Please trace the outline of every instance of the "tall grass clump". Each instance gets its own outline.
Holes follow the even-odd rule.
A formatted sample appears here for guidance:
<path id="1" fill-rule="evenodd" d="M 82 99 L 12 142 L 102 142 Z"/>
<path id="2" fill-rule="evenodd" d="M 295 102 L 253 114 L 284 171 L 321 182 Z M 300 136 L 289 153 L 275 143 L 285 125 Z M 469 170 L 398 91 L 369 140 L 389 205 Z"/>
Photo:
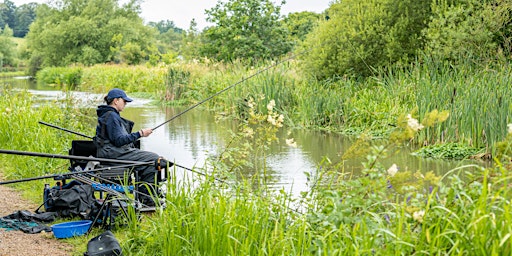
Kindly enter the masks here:
<path id="1" fill-rule="evenodd" d="M 100 93 L 104 93 L 113 88 L 120 88 L 129 92 L 133 92 L 152 93 L 166 86 L 165 85 L 167 68 L 163 66 L 154 67 L 138 66 L 114 65 L 105 65 L 95 65 L 90 67 L 84 68 L 83 72 L 82 81 L 78 89 Z"/>
<path id="2" fill-rule="evenodd" d="M 167 196 L 168 205 L 165 210 L 145 219 L 141 226 L 142 230 L 132 230 L 123 246 L 133 255 L 279 255 L 300 255 L 306 252 L 308 245 L 305 223 L 296 220 L 286 207 L 286 201 L 282 201 L 277 204 L 271 204 L 268 199 L 252 193 L 248 184 L 237 189 L 226 189 L 220 184 L 214 184 L 214 179 L 206 179 L 197 187 L 193 189 L 189 187 L 172 185 L 170 192 Z"/>
<path id="3" fill-rule="evenodd" d="M 48 67 L 41 70 L 37 72 L 36 77 L 37 82 L 48 85 L 66 86 L 69 88 L 74 88 L 79 85 L 82 81 L 82 74 L 83 68 L 74 66 L 72 67 Z"/>
<path id="4" fill-rule="evenodd" d="M 82 131 L 84 126 L 81 117 L 80 110 L 72 107 L 63 108 L 60 102 L 52 102 L 44 103 L 38 102 L 26 91 L 16 91 L 4 86 L 0 88 L 0 107 L 2 118 L 0 118 L 0 148 L 10 150 L 36 152 L 54 154 L 67 154 L 72 140 L 75 136 L 38 124 L 38 121 L 44 121 L 77 131 Z M 67 172 L 68 163 L 64 160 L 12 155 L 4 155 L 0 155 L 2 162 L 1 171 L 4 179 L 9 180 L 26 178 Z M 33 188 L 33 182 L 27 182 L 19 185 Z M 41 192 L 38 190 L 28 189 L 33 193 Z M 37 184 L 43 184 L 36 181 Z"/>

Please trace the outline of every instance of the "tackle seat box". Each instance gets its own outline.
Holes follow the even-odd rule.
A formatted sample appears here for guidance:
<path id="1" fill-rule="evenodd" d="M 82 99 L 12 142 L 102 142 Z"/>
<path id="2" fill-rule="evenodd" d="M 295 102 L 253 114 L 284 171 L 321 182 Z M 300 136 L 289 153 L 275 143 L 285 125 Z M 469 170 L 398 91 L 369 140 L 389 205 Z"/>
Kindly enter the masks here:
<path id="1" fill-rule="evenodd" d="M 125 175 L 129 175 L 130 171 L 130 168 L 116 168 L 115 166 L 120 164 L 104 163 L 100 163 L 100 168 L 109 167 L 113 168 L 96 173 L 96 175 L 102 178 L 119 183 L 124 182 Z M 95 158 L 97 157 L 97 149 L 93 141 L 87 140 L 73 140 L 71 148 L 69 151 L 69 155 L 80 156 L 84 156 L 88 157 L 91 156 Z M 70 159 L 71 166 L 70 167 L 70 171 L 74 171 L 77 166 L 80 166 L 82 170 L 86 167 L 88 161 L 82 160 L 78 160 Z M 140 143 L 135 145 L 140 147 Z"/>

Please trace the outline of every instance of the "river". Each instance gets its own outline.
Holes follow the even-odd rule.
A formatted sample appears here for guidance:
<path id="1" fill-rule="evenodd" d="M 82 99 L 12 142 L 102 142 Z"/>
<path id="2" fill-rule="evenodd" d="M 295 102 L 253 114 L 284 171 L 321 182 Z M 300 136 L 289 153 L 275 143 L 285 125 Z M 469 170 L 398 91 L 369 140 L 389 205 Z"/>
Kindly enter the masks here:
<path id="1" fill-rule="evenodd" d="M 267 174 L 271 176 L 271 187 L 281 188 L 295 196 L 301 192 L 309 190 L 306 172 L 314 174 L 320 162 L 327 157 L 334 163 L 341 161 L 341 155 L 354 143 L 352 139 L 336 134 L 316 131 L 294 130 L 284 129 L 278 134 L 281 143 L 273 145 L 268 152 L 266 163 L 267 167 Z M 152 135 L 142 139 L 141 148 L 147 150 L 155 152 L 185 167 L 204 167 L 206 159 L 210 156 L 216 156 L 223 150 L 226 143 L 229 139 L 230 131 L 237 127 L 233 120 L 225 119 L 220 121 L 215 119 L 215 114 L 200 108 L 195 108 L 174 120 L 156 129 Z M 399 153 L 381 161 L 382 165 L 386 168 L 396 163 L 400 170 L 419 171 L 423 173 L 432 171 L 439 175 L 460 166 L 470 164 L 484 164 L 479 162 L 467 160 L 463 161 L 453 161 L 434 159 L 428 159 L 412 156 L 410 148 L 403 148 Z M 135 129 L 155 127 L 181 112 L 182 108 L 156 106 L 146 99 L 134 98 L 134 102 L 129 103 L 122 113 L 123 117 L 135 121 Z M 25 89 L 42 101 L 64 98 L 64 94 L 54 87 L 39 86 L 27 79 L 4 79 L 4 83 L 11 83 L 15 88 Z M 102 95 L 79 92 L 73 92 L 76 98 L 82 99 L 85 107 L 95 107 L 102 103 Z M 344 162 L 344 170 L 358 172 L 362 169 L 362 159 L 348 160 Z M 283 141 L 287 138 L 293 138 L 296 142 L 298 147 L 290 147 Z M 178 170 L 176 175 L 188 175 L 187 170 Z M 51 124 L 53 120 L 41 120 Z M 94 130 L 91 130 L 89 135 L 93 136 Z"/>

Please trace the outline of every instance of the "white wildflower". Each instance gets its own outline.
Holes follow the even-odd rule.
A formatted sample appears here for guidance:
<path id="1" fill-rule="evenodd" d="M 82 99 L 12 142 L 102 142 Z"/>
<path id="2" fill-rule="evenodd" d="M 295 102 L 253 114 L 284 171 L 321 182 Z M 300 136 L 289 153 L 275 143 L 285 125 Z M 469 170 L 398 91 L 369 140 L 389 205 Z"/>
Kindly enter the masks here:
<path id="1" fill-rule="evenodd" d="M 276 121 L 274 117 L 273 116 L 269 114 L 267 118 L 267 121 L 273 125 L 276 125 Z"/>
<path id="2" fill-rule="evenodd" d="M 289 138 L 291 139 L 286 139 L 286 144 L 291 147 L 295 147 L 295 148 L 297 147 L 297 143 L 295 142 L 293 138 Z"/>
<path id="3" fill-rule="evenodd" d="M 392 176 L 392 177 L 398 172 L 398 168 L 396 164 L 393 164 L 387 171 L 388 175 Z"/>
<path id="4" fill-rule="evenodd" d="M 267 108 L 269 112 L 273 112 L 272 111 L 275 106 L 275 100 L 272 99 L 272 100 L 268 103 Z"/>
<path id="5" fill-rule="evenodd" d="M 420 223 L 424 222 L 423 221 L 423 219 L 425 212 L 424 210 L 419 210 L 421 211 L 417 211 L 413 213 L 413 218 L 414 220 L 419 222 Z"/>
<path id="6" fill-rule="evenodd" d="M 250 98 L 247 103 L 247 104 L 250 109 L 254 108 L 255 104 L 253 99 L 251 98 Z"/>
<path id="7" fill-rule="evenodd" d="M 508 124 L 507 125 L 507 132 L 508 134 L 512 134 L 512 123 Z"/>
<path id="8" fill-rule="evenodd" d="M 424 126 L 423 125 L 419 123 L 417 119 L 412 118 L 411 114 L 408 114 L 407 117 L 407 123 L 410 128 L 415 131 L 418 131 L 424 128 Z"/>
<path id="9" fill-rule="evenodd" d="M 278 116 L 276 123 L 276 127 L 280 128 L 281 127 L 283 126 L 284 118 L 284 117 L 282 114 Z"/>

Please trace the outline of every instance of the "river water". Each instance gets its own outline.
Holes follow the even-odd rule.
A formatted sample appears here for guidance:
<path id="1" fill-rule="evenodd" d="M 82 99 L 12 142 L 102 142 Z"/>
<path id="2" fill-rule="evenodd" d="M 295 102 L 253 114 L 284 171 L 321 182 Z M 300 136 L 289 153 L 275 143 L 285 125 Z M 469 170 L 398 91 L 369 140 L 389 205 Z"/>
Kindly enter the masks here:
<path id="1" fill-rule="evenodd" d="M 203 109 L 196 108 L 155 130 L 151 136 L 142 139 L 141 144 L 142 149 L 155 152 L 185 167 L 204 167 L 206 159 L 210 156 L 218 155 L 223 149 L 230 137 L 230 131 L 234 131 L 236 124 L 233 120 L 216 120 L 215 114 Z M 283 189 L 293 195 L 297 195 L 301 192 L 309 190 L 306 173 L 314 173 L 317 169 L 318 164 L 327 157 L 334 163 L 339 162 L 343 153 L 349 148 L 353 141 L 349 138 L 336 134 L 316 131 L 290 130 L 285 128 L 278 134 L 281 143 L 273 145 L 268 152 L 268 157 L 266 161 L 267 173 L 272 176 L 272 187 Z M 410 155 L 412 149 L 404 148 L 399 153 L 381 161 L 382 165 L 386 168 L 395 164 L 402 170 L 426 172 L 431 171 L 441 175 L 459 166 L 470 164 L 483 164 L 475 161 L 451 161 L 435 159 L 424 159 Z M 135 129 L 155 127 L 175 116 L 183 110 L 179 108 L 156 106 L 146 99 L 134 98 L 134 102 L 129 103 L 122 113 L 123 117 L 136 122 Z M 12 84 L 17 88 L 26 89 L 37 98 L 43 100 L 53 100 L 66 97 L 57 88 L 40 86 L 26 79 L 10 79 L 3 82 Z M 82 99 L 85 107 L 95 107 L 102 103 L 102 95 L 79 92 L 73 92 L 76 98 Z M 362 169 L 362 159 L 344 161 L 344 170 L 358 172 Z M 283 142 L 287 138 L 294 138 L 298 147 L 290 147 Z M 178 170 L 177 175 L 190 175 L 186 170 Z M 53 120 L 41 120 L 51 124 Z M 94 135 L 94 130 L 91 130 L 89 136 Z"/>

